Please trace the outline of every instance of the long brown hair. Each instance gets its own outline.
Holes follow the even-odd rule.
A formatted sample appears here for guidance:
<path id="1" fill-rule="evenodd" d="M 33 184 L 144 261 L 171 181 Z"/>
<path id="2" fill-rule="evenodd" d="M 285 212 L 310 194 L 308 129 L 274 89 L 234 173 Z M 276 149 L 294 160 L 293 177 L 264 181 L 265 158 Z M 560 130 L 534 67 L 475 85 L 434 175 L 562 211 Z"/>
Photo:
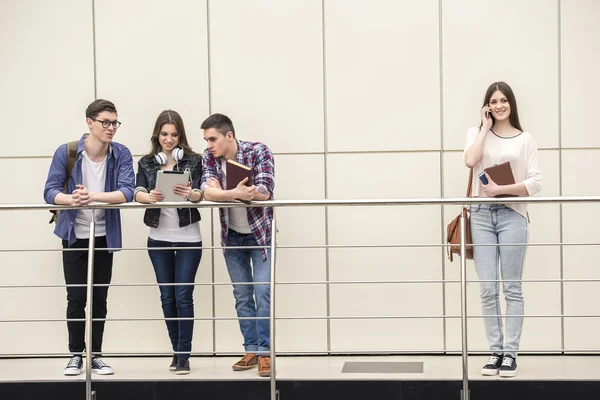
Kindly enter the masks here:
<path id="1" fill-rule="evenodd" d="M 520 124 L 518 113 L 518 109 L 516 99 L 512 89 L 507 83 L 500 81 L 491 84 L 488 88 L 486 92 L 482 107 L 489 104 L 490 99 L 495 92 L 498 91 L 502 92 L 506 97 L 510 105 L 511 111 L 509 116 L 509 120 L 512 126 L 516 128 L 521 131 L 523 131 Z M 492 119 L 494 123 L 495 121 L 493 116 L 490 112 L 490 116 Z M 483 124 L 481 122 L 480 128 Z"/>
<path id="2" fill-rule="evenodd" d="M 160 113 L 156 121 L 151 139 L 150 138 L 151 148 L 151 152 L 143 156 L 152 158 L 153 156 L 161 151 L 161 146 L 159 142 L 159 136 L 163 126 L 166 124 L 173 124 L 178 134 L 179 141 L 178 146 L 183 149 L 185 155 L 191 155 L 196 154 L 191 148 L 188 143 L 182 118 L 175 110 L 165 110 Z"/>

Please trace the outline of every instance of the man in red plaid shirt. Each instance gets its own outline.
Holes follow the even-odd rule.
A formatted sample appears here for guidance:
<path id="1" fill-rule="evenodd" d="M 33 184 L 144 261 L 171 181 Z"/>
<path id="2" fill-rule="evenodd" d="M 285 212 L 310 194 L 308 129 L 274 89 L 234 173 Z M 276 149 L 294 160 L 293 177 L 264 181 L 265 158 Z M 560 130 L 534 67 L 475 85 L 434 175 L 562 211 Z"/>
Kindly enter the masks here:
<path id="1" fill-rule="evenodd" d="M 237 140 L 232 122 L 228 117 L 222 114 L 213 114 L 201 124 L 207 144 L 203 161 L 203 172 L 201 188 L 205 199 L 211 201 L 232 201 L 236 199 L 244 201 L 261 201 L 273 199 L 274 181 L 274 158 L 268 147 L 262 143 Z M 270 314 L 270 262 L 271 256 L 269 248 L 227 249 L 226 247 L 251 246 L 270 247 L 273 210 L 269 207 L 235 207 L 220 209 L 221 235 L 221 246 L 225 247 L 224 254 L 228 271 L 232 282 L 264 282 L 256 285 L 233 285 L 238 317 L 251 317 L 268 318 Z M 232 367 L 234 371 L 242 371 L 250 369 L 257 365 L 259 376 L 270 376 L 270 332 L 268 319 L 240 319 L 239 323 L 244 340 L 246 355 Z M 227 160 L 234 160 L 252 169 L 254 185 L 246 186 L 246 178 L 233 188 L 226 188 Z"/>

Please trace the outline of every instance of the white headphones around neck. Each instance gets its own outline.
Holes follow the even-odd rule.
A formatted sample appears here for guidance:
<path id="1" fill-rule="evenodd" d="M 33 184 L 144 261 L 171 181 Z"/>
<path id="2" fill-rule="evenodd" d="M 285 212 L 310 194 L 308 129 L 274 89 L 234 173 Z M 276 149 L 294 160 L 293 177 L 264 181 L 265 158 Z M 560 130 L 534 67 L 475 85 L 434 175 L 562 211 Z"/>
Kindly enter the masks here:
<path id="1" fill-rule="evenodd" d="M 184 151 L 183 149 L 178 147 L 179 148 L 175 148 L 172 152 L 172 159 L 177 162 L 181 160 L 182 159 L 184 155 Z M 155 159 L 157 163 L 161 165 L 165 165 L 167 163 L 168 159 L 167 155 L 163 152 L 161 151 L 155 155 Z"/>

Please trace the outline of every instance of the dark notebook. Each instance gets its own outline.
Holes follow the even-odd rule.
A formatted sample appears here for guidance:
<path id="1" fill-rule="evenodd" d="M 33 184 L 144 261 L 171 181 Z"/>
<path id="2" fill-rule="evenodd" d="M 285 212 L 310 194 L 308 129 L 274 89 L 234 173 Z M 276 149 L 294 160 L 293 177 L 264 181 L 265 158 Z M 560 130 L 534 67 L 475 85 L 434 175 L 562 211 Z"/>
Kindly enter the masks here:
<path id="1" fill-rule="evenodd" d="M 498 185 L 508 185 L 515 184 L 514 176 L 509 162 L 504 162 L 504 163 L 492 166 L 485 169 L 486 172 L 494 182 Z M 514 197 L 518 195 L 504 194 L 506 195 L 499 195 L 494 197 Z"/>
<path id="2" fill-rule="evenodd" d="M 227 190 L 234 189 L 246 176 L 249 180 L 244 184 L 247 186 L 251 186 L 254 184 L 253 175 L 251 168 L 232 160 L 228 160 L 226 167 L 226 186 Z"/>

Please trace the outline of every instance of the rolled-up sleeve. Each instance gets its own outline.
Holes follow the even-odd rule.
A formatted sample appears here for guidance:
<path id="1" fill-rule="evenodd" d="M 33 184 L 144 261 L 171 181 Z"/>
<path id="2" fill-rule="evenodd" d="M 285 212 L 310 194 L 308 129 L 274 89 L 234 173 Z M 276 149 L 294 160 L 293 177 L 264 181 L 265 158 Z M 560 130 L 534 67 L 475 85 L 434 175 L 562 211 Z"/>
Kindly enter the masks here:
<path id="1" fill-rule="evenodd" d="M 257 157 L 257 162 L 253 168 L 254 178 L 254 183 L 258 191 L 269 196 L 269 200 L 273 199 L 273 195 L 275 183 L 274 174 L 274 158 L 270 149 L 266 146 L 261 146 L 256 148 L 258 152 Z"/>
<path id="2" fill-rule="evenodd" d="M 148 192 L 148 186 L 146 177 L 142 164 L 142 163 L 141 159 L 138 163 L 138 170 L 136 176 L 136 181 L 134 193 L 134 198 L 135 200 L 135 195 L 139 192 L 149 193 Z"/>
<path id="3" fill-rule="evenodd" d="M 55 204 L 54 200 L 57 194 L 62 192 L 64 189 L 64 184 L 66 179 L 67 153 L 66 144 L 65 144 L 58 147 L 53 156 L 44 189 L 44 199 L 47 204 Z"/>
<path id="4" fill-rule="evenodd" d="M 208 187 L 206 182 L 211 178 L 218 179 L 218 176 L 216 162 L 214 156 L 207 150 L 205 150 L 204 156 L 202 160 L 202 176 L 200 186 L 200 191 L 205 192 Z"/>
<path id="5" fill-rule="evenodd" d="M 126 202 L 130 202 L 133 200 L 135 181 L 135 176 L 133 166 L 133 158 L 131 153 L 125 146 L 122 150 L 122 154 L 119 155 L 118 167 L 117 186 L 117 190 L 121 191 L 125 195 Z"/>

